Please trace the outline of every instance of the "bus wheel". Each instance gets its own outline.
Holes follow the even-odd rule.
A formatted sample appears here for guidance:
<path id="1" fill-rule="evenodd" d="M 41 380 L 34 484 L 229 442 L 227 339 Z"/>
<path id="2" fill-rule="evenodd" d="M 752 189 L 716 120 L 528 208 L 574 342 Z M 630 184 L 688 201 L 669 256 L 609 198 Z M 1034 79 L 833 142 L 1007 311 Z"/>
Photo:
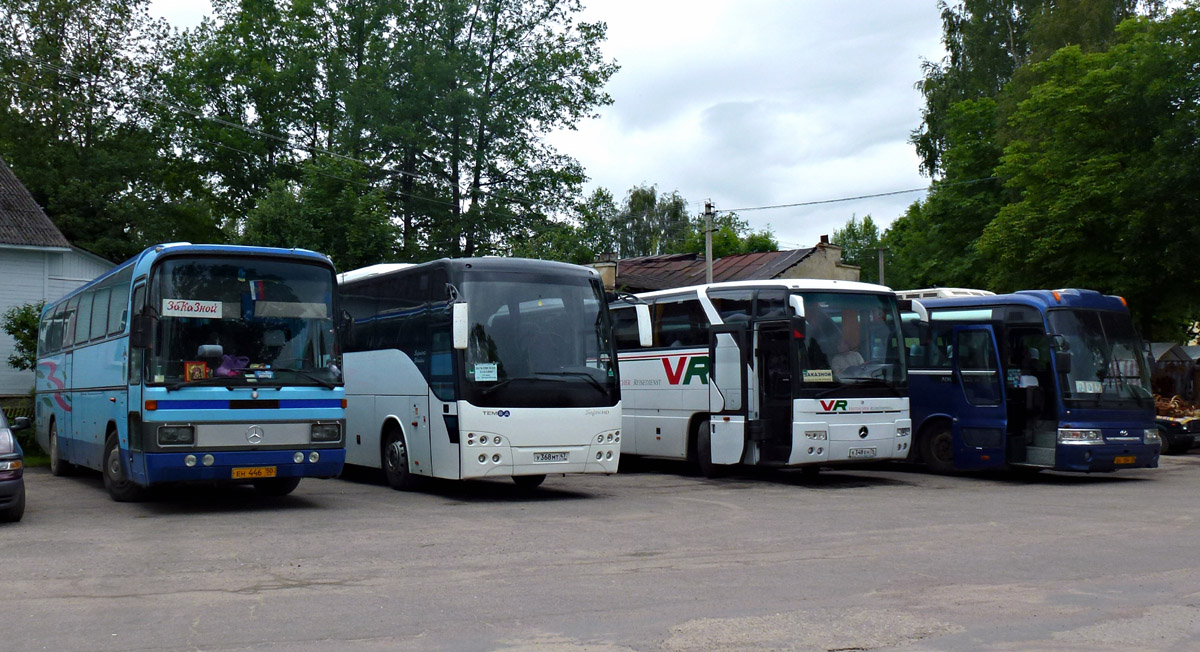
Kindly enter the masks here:
<path id="1" fill-rule="evenodd" d="M 418 478 L 409 471 L 409 461 L 402 431 L 397 426 L 390 426 L 386 433 L 382 452 L 383 462 L 382 466 L 388 483 L 394 490 L 409 491 L 415 489 L 418 483 Z"/>
<path id="2" fill-rule="evenodd" d="M 256 491 L 264 495 L 273 497 L 286 496 L 296 489 L 300 482 L 301 478 L 297 477 L 278 477 L 274 478 L 265 478 L 253 480 L 252 483 Z"/>
<path id="3" fill-rule="evenodd" d="M 543 474 L 539 475 L 531 475 L 513 476 L 512 478 L 515 484 L 521 488 L 532 489 L 541 485 L 546 478 L 546 475 Z"/>
<path id="4" fill-rule="evenodd" d="M 953 443 L 953 435 L 949 426 L 941 426 L 925 435 L 922 441 L 922 456 L 926 464 L 935 474 L 951 474 L 954 470 Z"/>
<path id="5" fill-rule="evenodd" d="M 717 478 L 728 468 L 724 465 L 720 465 L 712 463 L 711 446 L 711 432 L 710 421 L 706 419 L 699 423 L 695 436 L 696 440 L 696 465 L 701 475 L 706 478 Z"/>
<path id="6" fill-rule="evenodd" d="M 49 446 L 50 470 L 53 476 L 66 476 L 71 474 L 74 469 L 73 465 L 61 459 L 61 453 L 59 447 L 57 426 L 56 422 L 52 421 L 50 426 L 49 437 Z"/>
<path id="7" fill-rule="evenodd" d="M 112 432 L 106 440 L 103 471 L 103 479 L 105 487 L 114 501 L 119 502 L 136 502 L 144 497 L 144 489 L 129 479 L 125 471 L 116 434 Z"/>

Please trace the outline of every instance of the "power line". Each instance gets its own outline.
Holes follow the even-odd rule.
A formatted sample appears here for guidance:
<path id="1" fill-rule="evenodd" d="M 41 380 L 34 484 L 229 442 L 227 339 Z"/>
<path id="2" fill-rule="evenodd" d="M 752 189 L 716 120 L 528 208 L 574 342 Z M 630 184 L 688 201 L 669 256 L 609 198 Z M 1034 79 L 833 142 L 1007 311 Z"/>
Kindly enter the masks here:
<path id="1" fill-rule="evenodd" d="M 747 207 L 728 209 L 721 212 L 741 212 L 800 207 L 845 202 L 920 192 L 927 192 L 934 186 L 869 194 L 848 197 L 765 206 Z M 971 184 L 988 181 L 999 180 L 998 176 L 987 177 L 963 181 L 938 184 L 936 187 L 940 188 Z"/>

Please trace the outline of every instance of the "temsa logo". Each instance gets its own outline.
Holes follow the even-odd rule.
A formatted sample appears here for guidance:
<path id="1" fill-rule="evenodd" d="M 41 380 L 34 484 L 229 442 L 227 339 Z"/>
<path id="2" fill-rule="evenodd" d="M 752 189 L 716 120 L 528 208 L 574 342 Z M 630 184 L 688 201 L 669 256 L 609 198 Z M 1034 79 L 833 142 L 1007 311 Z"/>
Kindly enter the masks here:
<path id="1" fill-rule="evenodd" d="M 846 411 L 848 408 L 848 401 L 843 399 L 844 400 L 819 400 L 820 404 L 823 411 L 827 412 L 842 411 Z"/>
<path id="2" fill-rule="evenodd" d="M 679 356 L 673 366 L 670 357 L 661 358 L 669 385 L 690 384 L 692 380 L 698 378 L 702 384 L 707 384 L 709 371 L 709 359 L 707 355 L 697 355 L 693 356 Z"/>

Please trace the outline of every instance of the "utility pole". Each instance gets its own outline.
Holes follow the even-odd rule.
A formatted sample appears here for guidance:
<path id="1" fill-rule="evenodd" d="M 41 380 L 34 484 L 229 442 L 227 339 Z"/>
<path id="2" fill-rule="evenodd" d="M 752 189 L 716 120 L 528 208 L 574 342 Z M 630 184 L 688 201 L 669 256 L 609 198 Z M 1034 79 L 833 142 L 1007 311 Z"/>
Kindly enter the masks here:
<path id="1" fill-rule="evenodd" d="M 878 263 L 879 279 L 878 284 L 885 285 L 884 274 L 884 254 L 888 249 L 885 247 L 877 247 L 878 255 Z"/>
<path id="2" fill-rule="evenodd" d="M 713 281 L 712 276 L 712 220 L 713 214 L 711 201 L 705 202 L 705 248 L 706 270 L 706 283 L 710 285 Z"/>

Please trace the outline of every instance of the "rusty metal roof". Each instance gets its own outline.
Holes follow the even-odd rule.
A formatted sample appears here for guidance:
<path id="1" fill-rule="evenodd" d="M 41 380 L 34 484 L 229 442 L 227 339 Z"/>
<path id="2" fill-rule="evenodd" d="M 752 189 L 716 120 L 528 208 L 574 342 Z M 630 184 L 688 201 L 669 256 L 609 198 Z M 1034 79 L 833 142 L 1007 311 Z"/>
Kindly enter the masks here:
<path id="1" fill-rule="evenodd" d="M 686 253 L 625 259 L 618 261 L 616 286 L 632 291 L 647 291 L 702 284 L 705 279 L 705 260 L 702 254 Z M 809 255 L 814 248 L 733 255 L 713 260 L 713 281 L 764 280 L 774 278 Z"/>
<path id="2" fill-rule="evenodd" d="M 16 177 L 4 161 L 0 158 L 0 245 L 13 245 L 37 247 L 66 248 L 72 246 L 38 205 L 28 191 Z"/>

